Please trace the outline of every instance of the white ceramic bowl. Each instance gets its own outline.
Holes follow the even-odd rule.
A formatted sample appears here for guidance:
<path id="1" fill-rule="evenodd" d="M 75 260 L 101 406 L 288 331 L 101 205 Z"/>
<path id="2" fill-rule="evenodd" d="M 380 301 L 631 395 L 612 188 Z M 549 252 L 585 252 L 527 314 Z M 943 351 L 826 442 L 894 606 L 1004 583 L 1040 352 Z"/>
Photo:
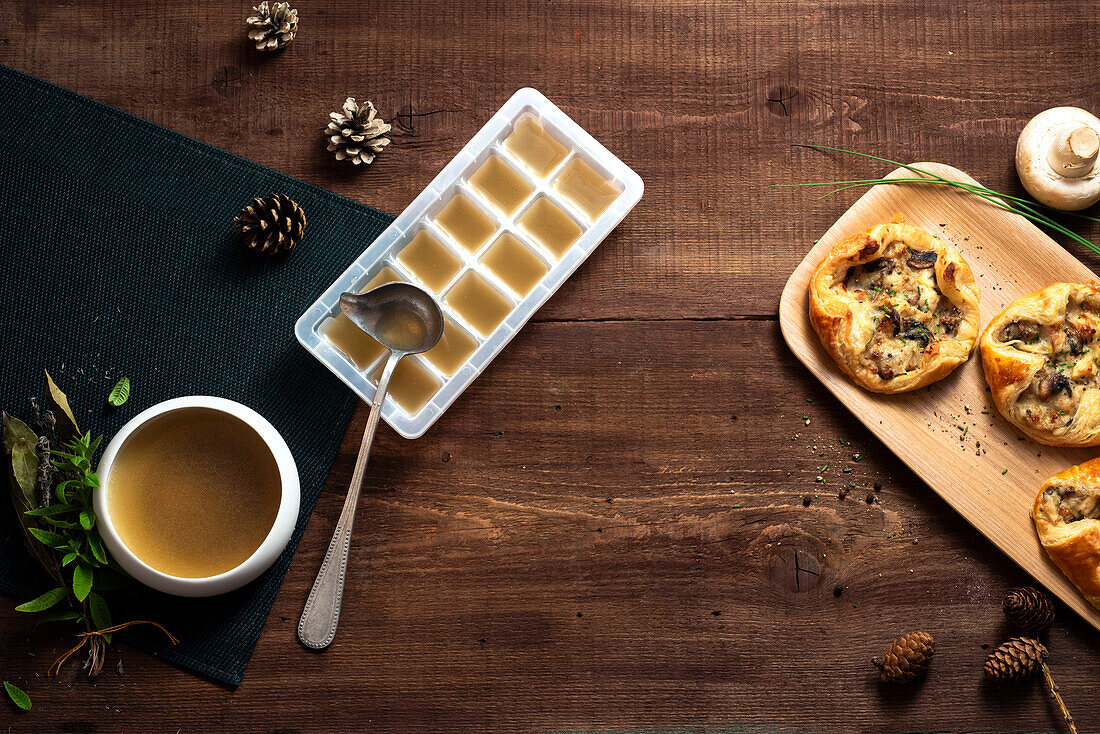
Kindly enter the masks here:
<path id="1" fill-rule="evenodd" d="M 210 396 L 190 396 L 168 400 L 148 408 L 129 421 L 109 442 L 98 465 L 101 486 L 94 491 L 93 504 L 102 537 L 111 555 L 134 579 L 150 587 L 169 594 L 188 597 L 212 596 L 236 589 L 253 580 L 269 567 L 281 553 L 292 535 L 298 516 L 300 500 L 300 483 L 293 456 L 282 437 L 270 423 L 254 410 L 234 401 Z M 172 411 L 186 408 L 208 408 L 236 417 L 252 428 L 266 444 L 275 459 L 281 478 L 281 502 L 273 525 L 265 539 L 251 556 L 235 568 L 214 576 L 199 578 L 188 578 L 169 575 L 150 566 L 137 557 L 122 541 L 110 518 L 106 498 L 110 480 L 111 466 L 120 449 L 136 430 L 151 419 Z"/>

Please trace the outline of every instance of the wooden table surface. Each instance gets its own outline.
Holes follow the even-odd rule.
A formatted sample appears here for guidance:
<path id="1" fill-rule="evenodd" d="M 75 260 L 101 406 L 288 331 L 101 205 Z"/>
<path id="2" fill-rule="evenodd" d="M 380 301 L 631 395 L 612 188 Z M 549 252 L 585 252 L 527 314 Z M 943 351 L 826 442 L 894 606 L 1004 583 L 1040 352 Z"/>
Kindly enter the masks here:
<path id="1" fill-rule="evenodd" d="M 1029 579 L 900 463 L 803 369 L 783 343 L 775 320 L 780 288 L 812 243 L 858 195 L 853 191 L 820 201 L 807 189 L 772 189 L 772 184 L 884 174 L 890 167 L 791 148 L 793 142 L 839 145 L 902 160 L 936 160 L 958 166 L 992 187 L 1019 192 L 1012 161 L 1016 135 L 1033 113 L 1062 103 L 1100 109 L 1099 19 L 1092 2 L 703 0 L 301 3 L 299 37 L 280 55 L 259 55 L 244 39 L 248 2 L 62 4 L 7 0 L 0 25 L 0 61 L 281 171 L 392 212 L 399 212 L 519 86 L 536 86 L 642 176 L 647 190 L 641 203 L 426 436 L 412 443 L 382 427 L 361 502 L 340 631 L 332 648 L 319 655 L 297 644 L 294 627 L 338 515 L 366 412 L 357 412 L 242 684 L 234 691 L 119 645 L 94 683 L 70 666 L 59 680 L 45 679 L 47 663 L 70 643 L 0 603 L 0 676 L 27 686 L 36 704 L 29 715 L 0 704 L 0 722 L 19 732 L 560 730 L 795 731 L 1055 731 L 1061 723 L 1038 681 L 1009 690 L 982 685 L 981 663 L 1006 634 L 999 605 L 1002 592 Z M 1062 607 L 1048 638 L 1052 670 L 1083 731 L 1100 731 L 1096 686 L 1100 647 L 1096 633 Z M 371 99 L 395 128 L 394 142 L 368 170 L 336 163 L 324 149 L 322 126 L 348 95 Z M 935 634 L 938 654 L 926 683 L 905 689 L 881 687 L 869 662 L 897 635 L 915 628 Z M 80 121 L 47 119 L 60 140 L 80 133 Z M 836 490 L 842 466 L 857 487 L 843 500 Z M 1100 259 L 1072 243 L 1067 247 L 1095 270 Z M 1100 240 L 1100 225 L 1079 231 Z M 814 482 L 825 463 L 829 482 Z"/>

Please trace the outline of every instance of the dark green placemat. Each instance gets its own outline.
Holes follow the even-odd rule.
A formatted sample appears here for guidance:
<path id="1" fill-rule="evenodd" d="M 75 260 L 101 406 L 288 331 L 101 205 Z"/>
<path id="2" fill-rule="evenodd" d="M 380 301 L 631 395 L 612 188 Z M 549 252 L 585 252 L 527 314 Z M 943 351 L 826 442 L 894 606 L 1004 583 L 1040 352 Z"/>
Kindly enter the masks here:
<path id="1" fill-rule="evenodd" d="M 297 317 L 393 219 L 389 215 L 317 188 L 19 72 L 0 65 L 0 265 L 4 313 L 0 360 L 0 407 L 26 416 L 29 397 L 42 394 L 45 367 L 68 395 L 83 429 L 110 436 L 128 419 L 157 402 L 182 395 L 209 394 L 240 401 L 264 415 L 284 435 L 297 463 L 302 485 L 301 512 L 291 544 L 264 576 L 236 593 L 208 599 L 184 600 L 139 588 L 120 601 L 115 619 L 144 618 L 160 621 L 182 641 L 172 648 L 158 634 L 130 629 L 119 637 L 173 662 L 233 685 L 239 684 L 305 524 L 318 497 L 356 399 L 350 391 L 296 343 L 292 328 Z M 232 218 L 251 198 L 275 191 L 291 195 L 305 210 L 308 222 L 304 243 L 286 260 L 266 260 L 243 250 L 232 230 Z M 24 601 L 46 582 L 24 552 L 8 501 L 0 504 L 0 590 Z M 120 409 L 109 409 L 104 399 L 120 376 L 132 378 L 132 398 Z M 275 644 L 296 645 L 290 633 Z"/>

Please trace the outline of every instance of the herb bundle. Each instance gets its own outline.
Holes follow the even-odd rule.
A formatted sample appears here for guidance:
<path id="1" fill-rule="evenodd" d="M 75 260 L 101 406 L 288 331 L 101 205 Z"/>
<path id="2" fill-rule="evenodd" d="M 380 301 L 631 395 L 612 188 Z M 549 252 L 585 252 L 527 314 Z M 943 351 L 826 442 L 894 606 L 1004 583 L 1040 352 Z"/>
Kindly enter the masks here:
<path id="1" fill-rule="evenodd" d="M 1100 247 L 1054 219 L 1047 212 L 1057 212 L 1064 215 L 1100 223 L 1100 218 L 1075 212 L 1061 211 L 1027 198 L 1001 193 L 983 186 L 947 178 L 917 166 L 869 154 L 828 146 L 794 143 L 794 147 L 842 153 L 871 159 L 904 168 L 920 175 L 912 177 L 840 180 L 836 181 L 775 184 L 776 188 L 830 186 L 834 188 L 818 198 L 824 198 L 849 189 L 882 185 L 905 184 L 925 184 L 949 186 L 977 196 L 1000 208 L 1015 213 L 1061 234 L 1099 254 Z"/>
<path id="2" fill-rule="evenodd" d="M 11 456 L 8 474 L 11 496 L 27 549 L 56 585 L 38 597 L 17 606 L 16 611 L 41 614 L 37 623 L 68 622 L 81 626 L 78 643 L 51 666 L 49 672 L 59 671 L 62 664 L 86 644 L 89 648 L 84 667 L 92 677 L 102 672 L 106 649 L 115 631 L 134 624 L 157 624 L 140 620 L 113 625 L 107 593 L 129 583 L 130 579 L 105 550 L 92 504 L 93 491 L 100 485 L 93 463 L 102 438 L 80 432 L 68 400 L 47 373 L 47 408 L 32 400 L 35 428 L 6 412 L 2 414 L 5 451 Z M 10 698 L 22 708 L 21 697 L 5 686 Z"/>

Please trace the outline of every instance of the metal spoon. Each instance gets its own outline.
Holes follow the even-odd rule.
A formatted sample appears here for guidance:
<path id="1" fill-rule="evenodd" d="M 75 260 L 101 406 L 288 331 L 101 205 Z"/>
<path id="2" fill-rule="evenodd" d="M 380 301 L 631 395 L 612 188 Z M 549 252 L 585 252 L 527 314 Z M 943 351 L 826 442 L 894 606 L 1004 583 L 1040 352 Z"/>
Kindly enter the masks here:
<path id="1" fill-rule="evenodd" d="M 437 344 L 443 333 L 444 321 L 439 307 L 426 291 L 406 283 L 389 283 L 362 294 L 347 292 L 340 296 L 340 309 L 354 324 L 391 351 L 379 380 L 346 499 L 332 539 L 304 608 L 298 628 L 298 636 L 302 643 L 313 649 L 324 649 L 334 638 L 338 624 L 354 518 L 362 482 L 384 399 L 397 364 L 405 355 L 425 352 Z"/>

